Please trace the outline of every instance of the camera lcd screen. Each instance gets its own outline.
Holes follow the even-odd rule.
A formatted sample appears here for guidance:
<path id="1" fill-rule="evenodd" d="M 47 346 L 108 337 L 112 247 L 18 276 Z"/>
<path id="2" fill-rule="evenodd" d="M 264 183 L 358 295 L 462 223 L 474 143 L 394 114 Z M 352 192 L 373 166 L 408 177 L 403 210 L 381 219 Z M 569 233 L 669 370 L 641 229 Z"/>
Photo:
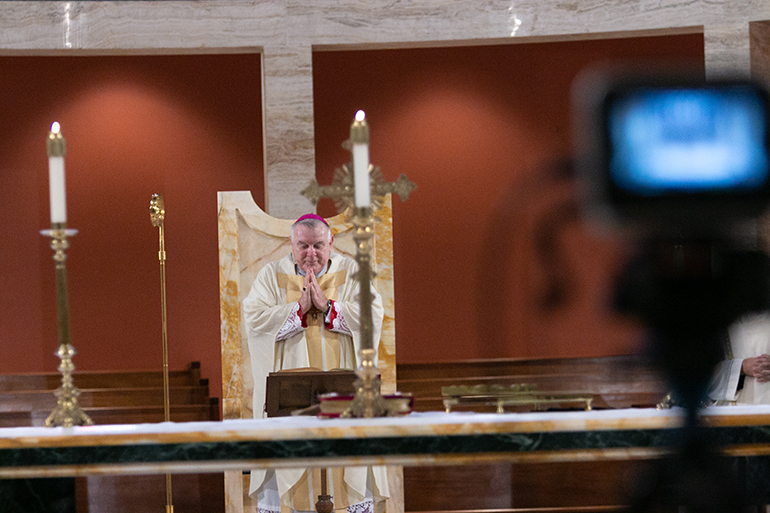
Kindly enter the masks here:
<path id="1" fill-rule="evenodd" d="M 766 111 L 763 97 L 750 87 L 735 85 L 730 87 L 672 88 L 642 87 L 628 91 L 611 101 L 607 111 L 610 178 L 617 190 L 632 196 L 653 197 L 662 195 L 748 193 L 767 186 L 770 172 L 766 145 L 768 141 Z"/>

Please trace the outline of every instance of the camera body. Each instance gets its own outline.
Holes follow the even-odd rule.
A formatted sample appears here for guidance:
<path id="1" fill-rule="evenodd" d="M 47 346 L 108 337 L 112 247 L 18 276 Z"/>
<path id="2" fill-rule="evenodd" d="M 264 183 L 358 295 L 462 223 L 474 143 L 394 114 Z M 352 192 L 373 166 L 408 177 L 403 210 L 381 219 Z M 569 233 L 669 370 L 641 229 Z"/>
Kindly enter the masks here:
<path id="1" fill-rule="evenodd" d="M 721 239 L 738 225 L 764 215 L 770 202 L 770 96 L 765 88 L 750 80 L 732 79 L 707 81 L 693 73 L 673 72 L 626 73 L 622 71 L 590 73 L 579 80 L 575 88 L 577 165 L 585 210 L 591 219 L 629 227 L 653 237 L 689 239 Z"/>

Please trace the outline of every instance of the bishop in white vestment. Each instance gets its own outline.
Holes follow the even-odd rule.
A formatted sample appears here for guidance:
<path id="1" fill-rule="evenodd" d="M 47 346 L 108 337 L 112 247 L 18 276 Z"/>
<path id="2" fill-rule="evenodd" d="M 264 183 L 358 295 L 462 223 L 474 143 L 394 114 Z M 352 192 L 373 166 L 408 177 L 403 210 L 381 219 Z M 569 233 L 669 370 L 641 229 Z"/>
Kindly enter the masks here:
<path id="1" fill-rule="evenodd" d="M 325 220 L 313 213 L 298 218 L 292 227 L 292 253 L 277 261 L 265 265 L 260 271 L 243 305 L 244 320 L 248 331 L 248 342 L 254 382 L 253 409 L 255 418 L 263 417 L 265 406 L 265 387 L 268 373 L 284 369 L 312 368 L 325 370 L 357 368 L 356 357 L 360 348 L 360 308 L 358 300 L 357 264 L 354 260 L 331 252 L 333 237 Z M 280 511 L 314 511 L 314 505 L 320 492 L 320 470 L 300 469 L 277 470 L 256 469 L 251 472 L 250 496 L 257 501 L 259 513 L 276 513 Z M 382 509 L 388 494 L 385 467 L 347 467 L 328 470 L 329 492 L 337 509 L 347 508 L 349 512 L 361 513 Z M 384 312 L 380 295 L 372 288 L 373 341 L 379 341 Z"/>

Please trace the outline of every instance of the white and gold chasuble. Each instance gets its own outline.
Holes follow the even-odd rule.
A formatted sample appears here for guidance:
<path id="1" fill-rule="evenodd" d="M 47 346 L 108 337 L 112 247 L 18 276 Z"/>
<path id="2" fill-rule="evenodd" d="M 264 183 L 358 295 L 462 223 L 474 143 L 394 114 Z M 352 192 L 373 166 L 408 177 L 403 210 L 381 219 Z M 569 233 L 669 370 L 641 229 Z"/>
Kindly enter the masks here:
<path id="1" fill-rule="evenodd" d="M 306 315 L 307 328 L 295 327 L 277 341 L 278 333 L 297 318 L 298 304 L 305 278 L 297 275 L 291 255 L 263 266 L 243 304 L 244 325 L 247 326 L 250 357 L 254 381 L 253 408 L 255 419 L 264 416 L 266 378 L 269 373 L 280 370 L 313 367 L 325 370 L 340 368 L 356 369 L 356 353 L 360 348 L 360 308 L 358 302 L 357 264 L 352 259 L 332 253 L 327 272 L 318 278 L 318 283 L 326 296 L 334 301 L 339 315 L 344 321 L 346 330 L 333 331 L 325 327 L 323 313 L 315 311 Z M 257 501 L 259 513 L 276 513 L 280 511 L 313 511 L 320 491 L 320 471 L 316 469 L 256 469 L 251 471 L 250 497 Z M 351 467 L 329 469 L 327 475 L 328 492 L 332 497 L 336 509 L 369 511 L 384 508 L 384 501 L 388 494 L 385 466 Z M 372 288 L 373 341 L 379 341 L 384 311 L 380 295 Z"/>
<path id="2" fill-rule="evenodd" d="M 309 367 L 324 370 L 341 369 L 355 369 L 355 355 L 352 338 L 324 328 L 324 314 L 314 309 L 307 313 L 305 333 L 308 355 Z M 338 288 L 346 282 L 347 270 L 343 270 L 332 273 L 328 272 L 317 278 L 319 286 L 327 298 L 337 302 L 338 296 Z M 296 274 L 289 275 L 282 273 L 277 273 L 278 287 L 286 290 L 286 298 L 288 303 L 295 303 L 299 301 L 304 283 L 304 277 Z M 292 368 L 282 365 L 284 345 L 278 342 L 276 361 L 281 369 Z M 341 354 L 345 354 L 345 360 L 341 359 Z"/>

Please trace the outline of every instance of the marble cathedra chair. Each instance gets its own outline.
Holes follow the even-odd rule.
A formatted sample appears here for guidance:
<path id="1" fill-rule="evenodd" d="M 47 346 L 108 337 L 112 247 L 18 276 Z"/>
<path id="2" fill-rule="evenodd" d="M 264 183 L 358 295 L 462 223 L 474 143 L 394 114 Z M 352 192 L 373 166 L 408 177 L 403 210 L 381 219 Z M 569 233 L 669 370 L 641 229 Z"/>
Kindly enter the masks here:
<path id="1" fill-rule="evenodd" d="M 291 252 L 289 237 L 292 220 L 277 219 L 268 215 L 257 206 L 249 191 L 218 192 L 218 214 L 222 371 L 222 403 L 224 420 L 253 418 L 252 403 L 253 383 L 246 332 L 241 320 L 241 302 L 246 297 L 259 270 L 267 263 L 281 258 Z M 381 374 L 383 394 L 396 392 L 395 322 L 394 318 L 391 198 L 389 194 L 375 213 L 375 235 L 372 247 L 372 259 L 375 274 L 374 285 L 383 298 L 384 318 L 382 333 L 378 346 L 378 368 Z M 248 496 L 249 475 L 240 471 L 225 472 L 225 489 L 226 513 L 254 513 L 257 507 Z M 353 226 L 347 219 L 347 214 L 343 213 L 328 219 L 334 238 L 334 251 L 355 258 Z M 401 468 L 388 468 L 390 498 L 387 505 L 387 513 L 403 513 L 403 496 Z"/>

